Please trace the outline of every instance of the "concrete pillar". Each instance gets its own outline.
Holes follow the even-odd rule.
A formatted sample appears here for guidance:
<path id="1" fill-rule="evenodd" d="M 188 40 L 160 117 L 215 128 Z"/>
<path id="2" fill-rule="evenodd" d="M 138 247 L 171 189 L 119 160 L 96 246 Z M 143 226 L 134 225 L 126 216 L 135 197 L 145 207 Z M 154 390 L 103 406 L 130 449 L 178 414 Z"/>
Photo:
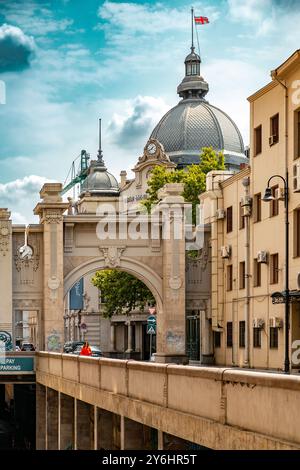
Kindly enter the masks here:
<path id="1" fill-rule="evenodd" d="M 59 403 L 60 404 L 59 411 L 60 409 L 59 416 L 60 417 L 59 424 L 59 450 L 69 450 L 74 449 L 74 398 L 64 394 L 60 392 L 60 398 Z"/>
<path id="2" fill-rule="evenodd" d="M 64 324 L 63 315 L 64 311 L 63 292 L 63 258 L 64 254 L 63 225 L 63 213 L 68 208 L 68 203 L 63 203 L 60 193 L 62 189 L 62 185 L 57 183 L 45 183 L 39 194 L 43 200 L 34 208 L 34 213 L 40 217 L 40 223 L 43 224 L 44 231 L 43 240 L 44 271 L 43 275 L 44 279 L 44 307 L 43 318 L 44 326 L 43 330 L 45 335 L 44 340 L 44 349 L 50 351 L 62 351 L 64 336 Z"/>
<path id="3" fill-rule="evenodd" d="M 38 383 L 36 385 L 36 450 L 46 450 L 46 410 L 47 406 L 46 401 L 46 387 Z"/>
<path id="4" fill-rule="evenodd" d="M 120 416 L 106 410 L 100 409 L 98 407 L 97 420 L 97 450 L 120 450 L 120 424 L 121 418 Z"/>
<path id="5" fill-rule="evenodd" d="M 96 450 L 98 449 L 98 410 L 97 406 L 94 405 L 93 409 L 94 413 L 94 417 L 93 421 L 94 425 L 93 436 L 93 449 Z"/>
<path id="6" fill-rule="evenodd" d="M 178 363 L 187 362 L 186 354 L 185 311 L 185 255 L 184 212 L 184 200 L 181 195 L 183 191 L 183 184 L 176 183 L 172 184 L 166 184 L 159 193 L 159 198 L 162 199 L 158 205 L 156 210 L 162 215 L 162 221 L 163 273 L 163 313 L 158 307 L 157 318 L 157 352 L 155 355 L 155 361 L 160 362 L 176 362 Z"/>
<path id="7" fill-rule="evenodd" d="M 128 330 L 128 346 L 126 351 L 124 352 L 128 353 L 131 353 L 133 351 L 132 346 L 132 325 L 130 321 L 126 322 L 126 323 Z"/>
<path id="8" fill-rule="evenodd" d="M 47 437 L 46 450 L 58 450 L 59 446 L 58 447 L 59 428 L 58 430 L 59 407 L 59 403 L 58 392 L 50 388 L 47 388 Z"/>
<path id="9" fill-rule="evenodd" d="M 77 406 L 77 415 L 76 438 L 77 440 L 76 445 L 76 449 L 81 450 L 93 450 L 94 446 L 94 407 L 91 405 L 80 400 L 76 400 Z"/>
<path id="10" fill-rule="evenodd" d="M 0 330 L 12 334 L 12 264 L 13 260 L 12 245 L 12 224 L 10 218 L 11 213 L 6 209 L 0 208 L 0 290 L 1 294 L 0 309 Z"/>
<path id="11" fill-rule="evenodd" d="M 158 444 L 157 449 L 160 450 L 164 450 L 164 433 L 162 431 L 158 430 L 157 429 L 158 439 Z"/>
<path id="12" fill-rule="evenodd" d="M 110 349 L 113 353 L 115 350 L 115 324 L 111 322 L 110 327 Z"/>

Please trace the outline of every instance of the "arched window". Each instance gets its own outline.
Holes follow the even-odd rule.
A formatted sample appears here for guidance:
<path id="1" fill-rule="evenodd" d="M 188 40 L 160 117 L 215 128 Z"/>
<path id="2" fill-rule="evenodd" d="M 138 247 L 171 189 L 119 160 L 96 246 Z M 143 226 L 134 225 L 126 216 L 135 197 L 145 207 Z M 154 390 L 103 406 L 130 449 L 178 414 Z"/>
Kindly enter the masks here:
<path id="1" fill-rule="evenodd" d="M 196 75 L 199 74 L 198 69 L 199 71 L 199 67 L 197 63 L 193 63 L 192 66 L 192 75 Z"/>
<path id="2" fill-rule="evenodd" d="M 187 76 L 192 75 L 192 67 L 191 63 L 187 63 L 186 66 L 186 74 Z"/>

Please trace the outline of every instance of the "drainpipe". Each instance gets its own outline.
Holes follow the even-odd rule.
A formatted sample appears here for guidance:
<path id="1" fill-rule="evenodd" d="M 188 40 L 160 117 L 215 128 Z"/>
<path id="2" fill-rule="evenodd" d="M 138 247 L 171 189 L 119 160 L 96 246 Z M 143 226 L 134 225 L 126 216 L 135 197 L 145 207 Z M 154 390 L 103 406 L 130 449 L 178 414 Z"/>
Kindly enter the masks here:
<path id="1" fill-rule="evenodd" d="M 286 296 L 285 315 L 285 363 L 284 367 L 285 373 L 290 373 L 290 363 L 289 359 L 290 355 L 289 341 L 290 337 L 290 311 L 288 295 L 289 295 L 289 224 L 288 220 L 289 216 L 288 202 L 289 198 L 288 190 L 289 186 L 288 157 L 288 87 L 285 82 L 284 82 L 278 78 L 277 69 L 271 72 L 272 79 L 276 80 L 285 90 L 285 187 L 286 191 L 285 200 L 285 208 L 286 230 L 286 246 L 285 250 L 286 252 L 285 259 L 286 257 L 285 272 L 285 292 Z"/>
<path id="2" fill-rule="evenodd" d="M 251 199 L 249 195 L 250 177 L 245 177 L 242 182 L 245 191 L 244 194 L 244 200 L 242 206 L 244 213 L 243 215 L 245 223 L 245 246 L 244 244 L 245 252 L 245 297 L 244 310 L 245 332 L 245 339 L 244 360 L 243 367 L 250 367 L 250 226 L 251 204 Z"/>

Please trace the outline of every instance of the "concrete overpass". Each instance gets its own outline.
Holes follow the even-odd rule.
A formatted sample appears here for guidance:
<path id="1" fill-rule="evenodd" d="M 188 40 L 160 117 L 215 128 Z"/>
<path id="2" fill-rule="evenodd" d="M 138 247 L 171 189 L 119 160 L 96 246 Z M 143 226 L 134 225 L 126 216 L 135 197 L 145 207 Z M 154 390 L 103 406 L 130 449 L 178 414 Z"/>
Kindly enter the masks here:
<path id="1" fill-rule="evenodd" d="M 37 449 L 176 449 L 197 448 L 197 445 L 212 449 L 300 449 L 300 376 L 222 368 L 209 368 L 86 357 L 55 353 L 41 352 L 37 354 Z"/>

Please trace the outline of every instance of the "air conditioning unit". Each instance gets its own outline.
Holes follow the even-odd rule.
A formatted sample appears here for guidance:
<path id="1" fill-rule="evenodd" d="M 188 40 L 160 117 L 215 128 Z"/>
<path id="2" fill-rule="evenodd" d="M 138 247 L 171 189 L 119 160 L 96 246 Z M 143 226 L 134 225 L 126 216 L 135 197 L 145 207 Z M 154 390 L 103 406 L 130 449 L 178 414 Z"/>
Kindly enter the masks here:
<path id="1" fill-rule="evenodd" d="M 224 209 L 217 209 L 216 214 L 216 218 L 217 220 L 221 220 L 225 219 L 225 215 L 226 213 Z"/>
<path id="2" fill-rule="evenodd" d="M 241 197 L 240 202 L 242 207 L 247 206 L 251 206 L 252 204 L 252 197 L 250 196 L 243 196 L 245 197 Z"/>
<path id="3" fill-rule="evenodd" d="M 259 251 L 257 254 L 257 262 L 260 263 L 267 263 L 268 261 L 268 252 L 266 251 Z"/>
<path id="4" fill-rule="evenodd" d="M 275 135 L 273 135 L 269 137 L 269 145 L 271 146 L 278 142 L 278 137 Z"/>
<path id="5" fill-rule="evenodd" d="M 284 188 L 276 188 L 275 191 L 275 199 L 278 200 L 282 200 L 282 202 L 285 198 L 285 192 Z"/>
<path id="6" fill-rule="evenodd" d="M 296 192 L 300 192 L 300 163 L 299 161 L 293 164 L 293 191 Z"/>
<path id="7" fill-rule="evenodd" d="M 240 199 L 240 200 L 242 211 L 241 215 L 244 216 L 250 216 L 252 211 L 252 200 L 251 196 L 245 196 Z"/>
<path id="8" fill-rule="evenodd" d="M 270 328 L 282 328 L 283 324 L 283 320 L 281 318 L 275 317 L 270 317 L 269 320 L 269 324 Z"/>
<path id="9" fill-rule="evenodd" d="M 253 318 L 253 328 L 263 328 L 263 327 L 265 323 L 265 321 L 263 319 L 259 318 Z"/>
<path id="10" fill-rule="evenodd" d="M 224 258 L 228 258 L 226 259 L 230 258 L 231 254 L 231 246 L 229 245 L 225 245 L 227 246 L 222 246 L 221 249 L 221 257 Z"/>

